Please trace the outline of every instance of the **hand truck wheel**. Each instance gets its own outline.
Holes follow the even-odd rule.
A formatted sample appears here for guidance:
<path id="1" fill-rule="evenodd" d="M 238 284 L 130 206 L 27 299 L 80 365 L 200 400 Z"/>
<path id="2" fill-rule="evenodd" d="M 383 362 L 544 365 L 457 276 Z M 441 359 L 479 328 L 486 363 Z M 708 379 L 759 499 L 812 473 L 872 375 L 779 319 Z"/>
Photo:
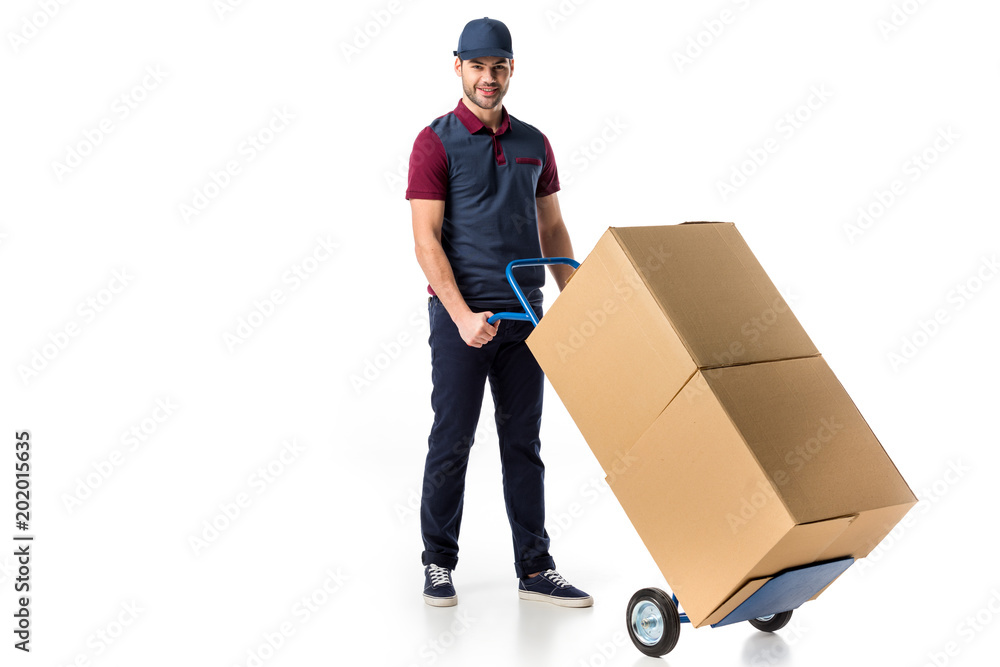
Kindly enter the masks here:
<path id="1" fill-rule="evenodd" d="M 645 588 L 635 593 L 629 602 L 626 613 L 626 622 L 630 638 L 637 649 L 648 656 L 659 657 L 668 653 L 675 647 L 679 637 L 681 623 L 677 607 L 671 598 L 661 590 L 656 588 Z"/>
<path id="2" fill-rule="evenodd" d="M 784 627 L 789 621 L 792 615 L 793 611 L 785 611 L 778 613 L 769 615 L 748 620 L 750 624 L 757 629 L 764 632 L 774 632 Z"/>

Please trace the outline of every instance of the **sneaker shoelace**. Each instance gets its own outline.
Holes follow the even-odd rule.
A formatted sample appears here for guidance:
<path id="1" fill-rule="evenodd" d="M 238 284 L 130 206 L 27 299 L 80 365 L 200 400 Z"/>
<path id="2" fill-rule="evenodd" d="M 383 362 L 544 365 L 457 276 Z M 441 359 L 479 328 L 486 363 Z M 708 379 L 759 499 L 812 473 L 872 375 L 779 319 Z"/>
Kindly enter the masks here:
<path id="1" fill-rule="evenodd" d="M 441 567 L 431 563 L 429 573 L 433 588 L 442 585 L 450 585 L 450 581 L 449 570 Z"/>
<path id="2" fill-rule="evenodd" d="M 569 582 L 562 577 L 558 572 L 552 569 L 549 569 L 543 573 L 548 579 L 561 588 L 571 587 L 570 586 Z"/>

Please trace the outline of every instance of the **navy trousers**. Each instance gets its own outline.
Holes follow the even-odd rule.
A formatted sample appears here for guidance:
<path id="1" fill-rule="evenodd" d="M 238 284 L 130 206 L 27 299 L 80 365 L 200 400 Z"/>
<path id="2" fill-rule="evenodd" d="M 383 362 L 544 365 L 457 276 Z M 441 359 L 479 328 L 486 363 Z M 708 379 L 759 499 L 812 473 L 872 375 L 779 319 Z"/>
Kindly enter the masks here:
<path id="1" fill-rule="evenodd" d="M 433 390 L 431 400 L 435 418 L 428 441 L 420 513 L 423 544 L 422 563 L 455 569 L 458 561 L 458 542 L 462 518 L 467 462 L 477 427 L 487 380 L 493 397 L 501 461 L 504 497 L 513 540 L 516 576 L 521 577 L 556 566 L 548 551 L 550 539 L 544 527 L 544 466 L 540 456 L 540 429 L 544 375 L 524 341 L 533 328 L 530 322 L 501 321 L 496 338 L 481 348 L 467 346 L 440 300 L 436 296 L 428 299 Z M 478 312 L 489 310 L 495 313 L 511 308 L 471 308 Z M 540 305 L 534 311 L 541 318 Z"/>

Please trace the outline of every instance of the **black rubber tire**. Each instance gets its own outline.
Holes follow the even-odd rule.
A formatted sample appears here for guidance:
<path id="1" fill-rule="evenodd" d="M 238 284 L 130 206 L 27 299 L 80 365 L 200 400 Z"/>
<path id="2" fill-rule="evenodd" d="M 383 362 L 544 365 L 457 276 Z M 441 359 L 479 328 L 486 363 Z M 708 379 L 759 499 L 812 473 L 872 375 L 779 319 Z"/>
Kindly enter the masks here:
<path id="1" fill-rule="evenodd" d="M 648 656 L 659 657 L 669 653 L 676 645 L 679 638 L 681 623 L 677 607 L 669 595 L 657 588 L 646 588 L 638 591 L 634 594 L 628 604 L 625 617 L 627 630 L 633 643 L 638 650 Z M 662 634 L 657 642 L 651 645 L 645 643 L 639 639 L 633 626 L 632 619 L 633 610 L 643 601 L 649 601 L 656 607 L 663 620 L 663 629 Z"/>
<path id="2" fill-rule="evenodd" d="M 766 620 L 759 618 L 749 620 L 750 624 L 757 629 L 764 632 L 774 632 L 784 627 L 789 621 L 792 615 L 793 611 L 786 611 L 775 614 Z"/>

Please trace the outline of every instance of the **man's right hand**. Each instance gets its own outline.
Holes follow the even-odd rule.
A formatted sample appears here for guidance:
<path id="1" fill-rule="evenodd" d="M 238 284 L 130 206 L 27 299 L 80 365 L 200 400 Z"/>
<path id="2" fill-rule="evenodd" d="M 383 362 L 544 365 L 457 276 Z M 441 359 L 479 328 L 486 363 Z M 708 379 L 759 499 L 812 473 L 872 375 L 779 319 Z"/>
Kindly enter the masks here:
<path id="1" fill-rule="evenodd" d="M 488 323 L 487 319 L 493 315 L 491 311 L 478 312 L 469 312 L 455 320 L 461 337 L 466 344 L 473 347 L 480 348 L 492 340 L 496 334 L 499 323 L 495 326 Z"/>

